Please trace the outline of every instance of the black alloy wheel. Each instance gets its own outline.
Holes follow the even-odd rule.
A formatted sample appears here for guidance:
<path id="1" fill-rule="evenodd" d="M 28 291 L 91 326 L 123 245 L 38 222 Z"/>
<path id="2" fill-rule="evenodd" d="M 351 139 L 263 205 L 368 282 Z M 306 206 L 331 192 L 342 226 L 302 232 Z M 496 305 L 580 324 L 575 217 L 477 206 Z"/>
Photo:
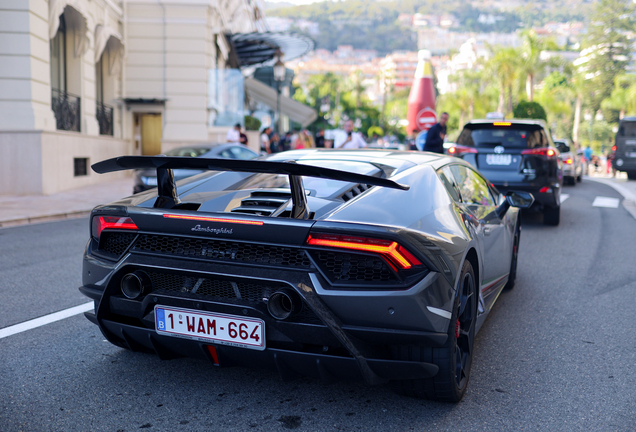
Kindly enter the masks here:
<path id="1" fill-rule="evenodd" d="M 521 226 L 520 215 L 518 215 L 518 218 L 513 241 L 513 245 L 511 257 L 511 265 L 509 273 L 508 281 L 504 288 L 504 289 L 509 290 L 513 289 L 515 285 L 518 257 L 518 253 L 520 237 Z"/>
<path id="2" fill-rule="evenodd" d="M 395 360 L 424 362 L 436 364 L 439 368 L 437 373 L 433 378 L 392 381 L 392 389 L 399 394 L 412 397 L 448 402 L 459 402 L 465 394 L 470 375 L 476 330 L 477 307 L 478 299 L 477 284 L 472 265 L 469 261 L 465 261 L 462 266 L 453 308 L 448 328 L 448 337 L 444 345 L 440 347 L 408 346 L 391 346 L 391 353 Z"/>
<path id="3" fill-rule="evenodd" d="M 543 221 L 545 225 L 558 226 L 560 221 L 560 205 L 554 207 L 546 207 L 543 212 Z"/>
<path id="4" fill-rule="evenodd" d="M 477 299 L 474 275 L 471 268 L 470 272 L 464 272 L 460 283 L 459 292 L 456 303 L 455 344 L 454 354 L 455 360 L 455 381 L 457 389 L 463 395 L 467 385 L 470 372 L 475 335 L 476 311 L 477 311 L 476 304 Z"/>

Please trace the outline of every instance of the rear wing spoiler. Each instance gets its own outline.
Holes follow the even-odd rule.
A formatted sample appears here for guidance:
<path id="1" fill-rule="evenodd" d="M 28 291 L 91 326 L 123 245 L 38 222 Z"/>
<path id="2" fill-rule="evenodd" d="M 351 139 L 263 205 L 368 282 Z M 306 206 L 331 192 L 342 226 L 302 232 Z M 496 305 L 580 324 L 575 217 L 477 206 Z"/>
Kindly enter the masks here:
<path id="1" fill-rule="evenodd" d="M 315 177 L 340 181 L 366 184 L 404 190 L 408 190 L 409 186 L 400 184 L 391 180 L 360 174 L 302 164 L 291 161 L 280 162 L 256 160 L 217 159 L 203 158 L 155 156 L 121 156 L 96 163 L 92 165 L 92 169 L 99 174 L 132 169 L 156 169 L 157 173 L 158 197 L 153 207 L 162 208 L 172 208 L 180 204 L 176 189 L 173 169 L 190 169 L 280 174 L 289 176 L 293 207 L 292 212 L 292 218 L 304 219 L 308 218 L 309 214 L 306 197 L 302 181 L 302 176 Z"/>

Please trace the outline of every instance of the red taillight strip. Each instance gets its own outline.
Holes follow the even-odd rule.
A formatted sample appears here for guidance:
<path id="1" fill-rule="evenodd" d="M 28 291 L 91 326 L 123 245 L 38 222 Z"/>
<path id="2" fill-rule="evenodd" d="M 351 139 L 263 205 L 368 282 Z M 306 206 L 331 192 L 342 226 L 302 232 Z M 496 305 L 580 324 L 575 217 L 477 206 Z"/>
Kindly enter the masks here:
<path id="1" fill-rule="evenodd" d="M 192 216 L 173 214 L 164 214 L 163 217 L 172 219 L 193 220 L 198 221 L 217 222 L 237 224 L 252 225 L 264 225 L 264 222 L 260 221 L 256 221 L 235 219 L 224 218 L 212 217 L 196 216 Z"/>
<path id="2" fill-rule="evenodd" d="M 403 269 L 408 269 L 415 265 L 421 265 L 421 262 L 405 249 L 404 249 L 396 242 L 392 242 L 387 245 L 382 245 L 339 240 L 335 240 L 324 238 L 317 238 L 309 235 L 307 242 L 309 245 L 330 247 L 378 253 L 386 256 L 393 262 Z"/>
<path id="3" fill-rule="evenodd" d="M 460 145 L 457 145 L 453 146 L 448 149 L 448 153 L 452 155 L 460 155 L 466 153 L 478 153 L 478 151 L 476 148 L 465 146 Z"/>
<path id="4" fill-rule="evenodd" d="M 522 150 L 521 154 L 537 155 L 550 157 L 554 157 L 556 154 L 555 150 L 551 148 L 535 148 L 531 149 L 528 149 Z"/>
<path id="5" fill-rule="evenodd" d="M 96 216 L 93 218 L 92 227 L 93 234 L 98 240 L 100 236 L 102 231 L 106 229 L 115 229 L 134 230 L 138 230 L 137 226 L 130 217 L 108 216 Z"/>

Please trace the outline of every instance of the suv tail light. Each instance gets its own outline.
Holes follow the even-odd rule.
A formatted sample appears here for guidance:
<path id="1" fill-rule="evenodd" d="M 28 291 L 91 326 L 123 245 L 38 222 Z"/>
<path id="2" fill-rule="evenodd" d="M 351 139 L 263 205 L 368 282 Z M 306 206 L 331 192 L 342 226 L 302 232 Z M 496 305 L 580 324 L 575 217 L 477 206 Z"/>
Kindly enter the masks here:
<path id="1" fill-rule="evenodd" d="M 91 235 L 98 241 L 102 232 L 107 229 L 130 230 L 138 230 L 137 226 L 130 217 L 110 216 L 94 216 L 92 220 Z"/>
<path id="2" fill-rule="evenodd" d="M 448 154 L 452 155 L 453 156 L 459 156 L 463 154 L 472 153 L 476 154 L 478 151 L 476 148 L 459 145 L 451 146 L 448 150 Z"/>
<path id="3" fill-rule="evenodd" d="M 568 158 L 563 161 L 564 163 L 569 165 L 572 164 L 573 164 L 573 160 L 572 158 Z"/>
<path id="4" fill-rule="evenodd" d="M 420 261 L 406 249 L 394 241 L 380 239 L 343 235 L 319 233 L 309 234 L 307 241 L 307 245 L 319 246 L 368 252 L 377 253 L 383 256 L 391 265 L 400 269 L 409 269 L 413 267 L 423 265 Z"/>
<path id="5" fill-rule="evenodd" d="M 556 156 L 556 151 L 552 148 L 546 147 L 548 148 L 540 148 L 526 149 L 521 152 L 522 154 L 527 155 L 532 155 L 545 156 L 550 158 Z"/>

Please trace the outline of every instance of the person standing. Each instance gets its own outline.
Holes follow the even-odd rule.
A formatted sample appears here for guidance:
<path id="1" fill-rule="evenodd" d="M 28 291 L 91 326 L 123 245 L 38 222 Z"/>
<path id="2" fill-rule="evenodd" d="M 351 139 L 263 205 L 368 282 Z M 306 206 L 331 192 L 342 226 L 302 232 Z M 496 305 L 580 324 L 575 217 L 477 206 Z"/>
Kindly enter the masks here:
<path id="1" fill-rule="evenodd" d="M 447 123 L 449 116 L 447 112 L 443 112 L 440 117 L 439 122 L 432 126 L 428 131 L 426 136 L 426 140 L 424 146 L 423 151 L 435 152 L 436 153 L 444 154 L 444 150 L 443 145 L 444 141 L 447 131 Z"/>
<path id="2" fill-rule="evenodd" d="M 325 133 L 324 129 L 320 129 L 317 133 L 315 138 L 315 142 L 316 148 L 324 148 L 325 146 L 325 142 L 324 133 Z"/>
<path id="3" fill-rule="evenodd" d="M 334 148 L 363 148 L 367 146 L 366 142 L 359 133 L 353 131 L 353 121 L 349 119 L 345 121 L 343 128 L 345 133 L 338 134 L 334 141 Z"/>
<path id="4" fill-rule="evenodd" d="M 261 145 L 261 150 L 262 152 L 271 153 L 270 146 L 270 140 L 269 135 L 271 131 L 271 127 L 267 127 L 262 130 L 262 133 L 260 137 Z"/>
<path id="5" fill-rule="evenodd" d="M 233 128 L 228 131 L 226 137 L 226 141 L 229 143 L 239 143 L 240 141 L 240 134 L 241 126 L 238 122 Z"/>

